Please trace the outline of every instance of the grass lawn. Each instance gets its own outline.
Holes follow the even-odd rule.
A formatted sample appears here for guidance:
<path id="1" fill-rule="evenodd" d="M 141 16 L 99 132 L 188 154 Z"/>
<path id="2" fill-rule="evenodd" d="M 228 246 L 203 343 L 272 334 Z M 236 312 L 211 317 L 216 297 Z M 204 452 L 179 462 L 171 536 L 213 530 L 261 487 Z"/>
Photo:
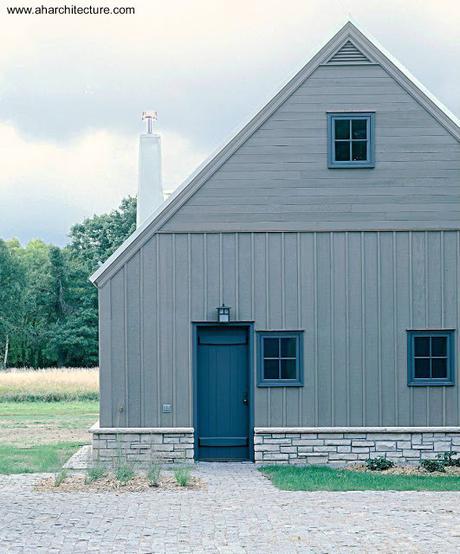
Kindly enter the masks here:
<path id="1" fill-rule="evenodd" d="M 22 473 L 55 471 L 82 445 L 90 442 L 90 436 L 87 430 L 98 418 L 98 401 L 76 401 L 74 402 L 0 402 L 0 473 Z"/>
<path id="2" fill-rule="evenodd" d="M 60 470 L 62 466 L 73 453 L 80 448 L 81 443 L 61 443 L 43 445 L 39 445 L 27 448 L 22 448 L 10 445 L 0 445 L 0 474 L 14 474 L 44 472 L 54 472 Z"/>
<path id="3" fill-rule="evenodd" d="M 98 419 L 98 401 L 84 401 L 80 402 L 0 402 L 0 445 L 6 444 L 26 447 L 59 442 L 70 442 L 87 443 L 90 439 L 87 429 Z"/>
<path id="4" fill-rule="evenodd" d="M 265 475 L 272 480 L 273 484 L 280 489 L 292 491 L 361 491 L 366 490 L 421 491 L 460 491 L 460 476 L 426 475 L 421 476 L 413 475 L 394 475 L 377 472 L 370 473 L 336 469 L 318 466 L 265 466 L 259 469 Z"/>

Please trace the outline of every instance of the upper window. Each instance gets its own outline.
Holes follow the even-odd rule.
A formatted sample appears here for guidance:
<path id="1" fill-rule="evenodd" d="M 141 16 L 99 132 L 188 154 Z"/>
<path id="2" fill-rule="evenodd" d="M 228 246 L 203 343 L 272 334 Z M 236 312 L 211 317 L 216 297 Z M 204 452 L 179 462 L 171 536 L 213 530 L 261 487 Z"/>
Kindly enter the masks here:
<path id="1" fill-rule="evenodd" d="M 258 373 L 258 386 L 302 386 L 303 380 L 302 340 L 303 334 L 299 331 L 292 332 L 284 331 L 279 332 L 260 332 L 258 335 L 258 350 L 259 354 Z"/>
<path id="2" fill-rule="evenodd" d="M 433 385 L 453 385 L 455 380 L 454 341 L 454 331 L 427 331 L 408 331 L 408 385 L 415 385 L 426 386 Z"/>
<path id="3" fill-rule="evenodd" d="M 328 167 L 333 168 L 347 168 L 374 167 L 374 113 L 346 113 L 334 114 L 330 113 L 328 117 Z"/>

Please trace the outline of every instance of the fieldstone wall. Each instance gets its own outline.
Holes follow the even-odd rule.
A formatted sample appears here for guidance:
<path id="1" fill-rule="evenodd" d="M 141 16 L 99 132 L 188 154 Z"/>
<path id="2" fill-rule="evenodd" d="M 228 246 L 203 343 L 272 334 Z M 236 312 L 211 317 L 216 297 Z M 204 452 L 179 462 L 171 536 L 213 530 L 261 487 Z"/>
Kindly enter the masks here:
<path id="1" fill-rule="evenodd" d="M 133 463 L 138 466 L 146 466 L 152 463 L 192 463 L 194 458 L 194 435 L 193 428 L 101 428 L 95 426 L 89 430 L 92 434 L 92 459 L 94 463 L 110 466 L 114 466 L 121 462 Z"/>
<path id="2" fill-rule="evenodd" d="M 422 458 L 436 458 L 437 454 L 450 451 L 460 451 L 460 428 L 425 428 L 380 428 L 256 428 L 254 439 L 255 463 L 285 463 L 334 464 L 341 465 L 355 463 L 373 457 L 384 456 L 399 464 L 418 464 Z"/>

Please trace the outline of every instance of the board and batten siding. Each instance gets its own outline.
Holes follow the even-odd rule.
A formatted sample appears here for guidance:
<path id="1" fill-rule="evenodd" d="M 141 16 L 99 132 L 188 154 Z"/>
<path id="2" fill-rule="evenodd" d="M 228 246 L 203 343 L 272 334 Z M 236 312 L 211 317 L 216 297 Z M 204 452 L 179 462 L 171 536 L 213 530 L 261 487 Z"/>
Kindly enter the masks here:
<path id="1" fill-rule="evenodd" d="M 255 388 L 255 426 L 435 426 L 460 424 L 460 387 L 407 387 L 406 328 L 459 328 L 460 250 L 460 231 L 324 232 L 161 233 L 155 235 L 100 288 L 101 427 L 193 426 L 192 355 L 192 321 L 215 321 L 215 308 L 223 302 L 232 307 L 232 320 L 254 320 L 256 330 L 304 329 L 305 384 L 299 388 Z M 172 404 L 172 413 L 162 413 L 162 403 Z M 458 332 L 456 351 L 458 368 Z"/>
<path id="2" fill-rule="evenodd" d="M 460 144 L 435 118 L 378 65 L 344 66 L 327 66 L 320 66 L 163 226 L 162 231 L 202 232 L 211 231 L 269 231 L 458 229 L 460 220 Z M 327 111 L 375 111 L 375 169 L 327 169 Z"/>

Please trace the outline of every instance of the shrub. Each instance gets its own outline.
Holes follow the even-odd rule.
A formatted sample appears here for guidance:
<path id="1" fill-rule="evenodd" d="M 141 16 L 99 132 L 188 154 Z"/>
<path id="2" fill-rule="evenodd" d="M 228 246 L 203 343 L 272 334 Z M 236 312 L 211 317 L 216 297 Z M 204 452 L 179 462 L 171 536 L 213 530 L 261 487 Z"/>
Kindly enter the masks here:
<path id="1" fill-rule="evenodd" d="M 127 483 L 134 478 L 135 474 L 132 468 L 129 464 L 121 464 L 116 468 L 115 472 L 115 476 L 118 481 L 123 484 Z"/>
<path id="2" fill-rule="evenodd" d="M 147 477 L 149 485 L 149 486 L 153 487 L 157 487 L 159 484 L 161 469 L 160 465 L 156 464 L 152 464 L 149 468 L 147 473 Z"/>
<path id="3" fill-rule="evenodd" d="M 439 459 L 422 459 L 420 465 L 422 468 L 431 473 L 434 472 L 445 472 L 445 464 L 443 460 Z"/>
<path id="4" fill-rule="evenodd" d="M 383 471 L 391 468 L 395 465 L 393 461 L 382 456 L 374 458 L 368 458 L 366 461 L 366 465 L 369 470 L 374 471 Z"/>
<path id="5" fill-rule="evenodd" d="M 460 467 L 460 457 L 458 457 L 458 453 L 455 451 L 448 451 L 450 452 L 445 452 L 442 454 L 438 454 L 438 459 L 442 461 L 445 466 L 456 467 Z"/>
<path id="6" fill-rule="evenodd" d="M 61 470 L 61 471 L 55 474 L 54 482 L 54 486 L 57 487 L 58 487 L 64 482 L 67 477 L 67 471 L 64 469 Z"/>
<path id="7" fill-rule="evenodd" d="M 174 476 L 178 484 L 183 487 L 187 486 L 189 484 L 191 476 L 191 472 L 190 468 L 184 467 L 179 467 L 174 470 Z"/>
<path id="8" fill-rule="evenodd" d="M 85 479 L 85 483 L 88 484 L 92 482 L 96 481 L 102 478 L 106 475 L 106 471 L 104 467 L 100 466 L 96 466 L 92 467 L 87 470 L 87 474 Z"/>
<path id="9" fill-rule="evenodd" d="M 455 451 L 450 451 L 437 455 L 437 458 L 433 460 L 429 459 L 423 459 L 420 464 L 426 471 L 431 472 L 439 471 L 440 472 L 445 472 L 445 467 L 460 467 L 460 457 L 458 457 L 458 453 Z"/>

